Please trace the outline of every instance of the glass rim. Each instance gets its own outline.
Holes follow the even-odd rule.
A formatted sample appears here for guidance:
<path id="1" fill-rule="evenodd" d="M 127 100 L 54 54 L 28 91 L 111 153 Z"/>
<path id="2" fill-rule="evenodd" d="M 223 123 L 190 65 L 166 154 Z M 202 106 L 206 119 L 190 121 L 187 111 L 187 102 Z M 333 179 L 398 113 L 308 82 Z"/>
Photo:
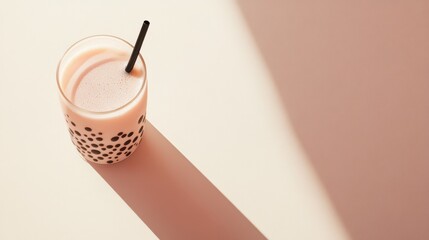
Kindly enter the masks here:
<path id="1" fill-rule="evenodd" d="M 69 46 L 62 56 L 58 63 L 56 71 L 56 83 L 61 95 L 66 101 L 69 104 L 78 110 L 84 112 L 84 113 L 100 115 L 112 113 L 119 111 L 125 108 L 135 101 L 140 94 L 141 94 L 144 89 L 146 85 L 146 80 L 147 74 L 145 61 L 139 52 L 138 57 L 141 61 L 143 66 L 143 82 L 139 90 L 134 97 L 124 104 L 117 108 L 111 110 L 105 111 L 93 111 L 80 107 L 75 104 L 66 96 L 61 87 L 60 80 L 59 72 L 62 65 L 64 59 L 69 52 L 75 47 L 79 44 L 87 40 L 94 38 L 108 38 L 112 39 L 117 40 L 130 46 L 133 50 L 134 46 L 125 40 L 115 36 L 111 35 L 105 35 L 102 34 L 98 35 L 94 35 L 83 38 Z"/>

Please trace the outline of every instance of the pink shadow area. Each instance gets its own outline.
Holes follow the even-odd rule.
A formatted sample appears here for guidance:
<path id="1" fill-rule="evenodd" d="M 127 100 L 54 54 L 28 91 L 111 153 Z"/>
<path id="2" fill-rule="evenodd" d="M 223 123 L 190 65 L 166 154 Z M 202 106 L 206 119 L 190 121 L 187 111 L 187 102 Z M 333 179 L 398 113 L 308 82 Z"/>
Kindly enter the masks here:
<path id="1" fill-rule="evenodd" d="M 157 130 L 153 127 L 152 123 L 147 122 L 144 138 L 139 148 L 125 161 L 112 165 L 100 165 L 92 163 L 90 164 L 120 196 L 160 239 L 266 239 L 246 217 L 202 174 Z"/>
<path id="2" fill-rule="evenodd" d="M 348 233 L 354 240 L 378 240 L 429 239 L 429 1 L 410 0 L 384 1 L 369 0 L 361 1 L 326 0 L 321 1 L 291 0 L 248 1 L 237 0 L 239 6 L 269 70 L 283 102 L 284 109 L 291 121 L 296 135 L 318 175 Z"/>

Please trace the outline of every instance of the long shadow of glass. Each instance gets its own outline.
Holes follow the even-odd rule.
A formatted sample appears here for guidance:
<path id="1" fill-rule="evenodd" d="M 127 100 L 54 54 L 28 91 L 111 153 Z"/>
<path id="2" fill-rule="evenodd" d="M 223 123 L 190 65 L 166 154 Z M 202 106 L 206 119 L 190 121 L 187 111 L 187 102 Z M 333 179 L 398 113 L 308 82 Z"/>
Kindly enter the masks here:
<path id="1" fill-rule="evenodd" d="M 125 161 L 112 165 L 106 165 L 90 164 L 148 226 L 160 239 L 266 239 L 250 221 L 201 173 L 157 130 L 153 127 L 152 123 L 147 122 L 144 138 L 139 148 Z"/>
<path id="2" fill-rule="evenodd" d="M 319 1 L 305 1 L 283 0 L 256 1 L 236 0 L 269 70 L 283 102 L 284 109 L 290 119 L 298 138 L 352 239 L 362 240 L 377 239 L 429 239 L 429 192 L 427 186 L 429 182 L 429 58 L 429 23 L 428 19 L 429 5 L 427 1 L 343 1 L 339 0 Z"/>

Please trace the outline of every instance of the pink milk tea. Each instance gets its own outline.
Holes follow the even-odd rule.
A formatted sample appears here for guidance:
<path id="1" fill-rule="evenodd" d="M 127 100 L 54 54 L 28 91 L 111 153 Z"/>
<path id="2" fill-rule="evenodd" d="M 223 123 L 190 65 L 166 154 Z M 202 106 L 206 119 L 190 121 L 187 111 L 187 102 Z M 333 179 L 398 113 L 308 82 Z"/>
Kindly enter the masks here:
<path id="1" fill-rule="evenodd" d="M 73 144 L 84 158 L 89 161 L 101 164 L 111 164 L 124 160 L 134 152 L 142 140 L 146 118 L 147 93 L 146 72 L 145 64 L 140 54 L 130 74 L 124 71 L 133 48 L 130 44 L 118 38 L 110 36 L 95 36 L 81 40 L 68 49 L 58 67 L 57 74 L 57 80 L 61 99 L 61 103 Z"/>

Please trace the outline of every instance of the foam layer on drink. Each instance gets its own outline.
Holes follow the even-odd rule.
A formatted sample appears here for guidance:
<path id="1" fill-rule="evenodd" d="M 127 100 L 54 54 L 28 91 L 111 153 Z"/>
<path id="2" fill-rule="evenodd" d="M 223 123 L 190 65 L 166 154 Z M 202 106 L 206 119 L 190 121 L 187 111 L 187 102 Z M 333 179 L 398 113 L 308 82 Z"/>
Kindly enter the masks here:
<path id="1" fill-rule="evenodd" d="M 137 61 L 131 73 L 129 74 L 125 72 L 125 67 L 128 61 L 129 53 L 121 52 L 117 50 L 100 48 L 96 49 L 87 50 L 76 56 L 64 73 L 64 80 L 62 85 L 63 91 L 68 99 L 75 105 L 86 110 L 97 112 L 104 112 L 114 110 L 123 106 L 132 100 L 142 88 L 144 82 L 142 62 Z"/>

